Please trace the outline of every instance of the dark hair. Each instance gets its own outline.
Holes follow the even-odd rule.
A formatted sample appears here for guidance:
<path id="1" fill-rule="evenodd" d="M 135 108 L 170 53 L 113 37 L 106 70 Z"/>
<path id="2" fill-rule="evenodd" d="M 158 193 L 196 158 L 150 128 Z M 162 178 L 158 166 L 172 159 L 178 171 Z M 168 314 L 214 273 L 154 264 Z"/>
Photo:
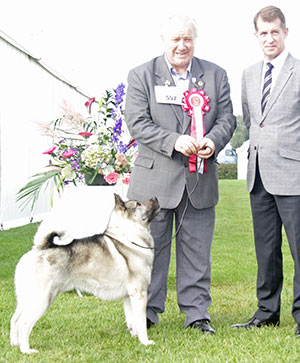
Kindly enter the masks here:
<path id="1" fill-rule="evenodd" d="M 258 30 L 257 25 L 258 18 L 261 18 L 263 21 L 270 22 L 278 18 L 280 18 L 279 19 L 281 23 L 281 28 L 284 29 L 286 28 L 286 24 L 285 17 L 281 10 L 278 8 L 274 6 L 267 6 L 262 9 L 255 15 L 254 20 L 254 24 L 256 32 Z"/>

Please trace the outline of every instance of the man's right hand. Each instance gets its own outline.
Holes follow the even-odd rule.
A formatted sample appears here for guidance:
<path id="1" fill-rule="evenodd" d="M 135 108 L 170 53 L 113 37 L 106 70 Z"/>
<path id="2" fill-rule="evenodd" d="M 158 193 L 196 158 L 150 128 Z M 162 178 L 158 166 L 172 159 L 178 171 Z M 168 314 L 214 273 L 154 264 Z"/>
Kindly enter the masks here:
<path id="1" fill-rule="evenodd" d="M 193 154 L 197 154 L 200 149 L 200 146 L 196 139 L 189 135 L 180 135 L 176 141 L 174 148 L 177 151 L 188 157 L 189 157 Z"/>

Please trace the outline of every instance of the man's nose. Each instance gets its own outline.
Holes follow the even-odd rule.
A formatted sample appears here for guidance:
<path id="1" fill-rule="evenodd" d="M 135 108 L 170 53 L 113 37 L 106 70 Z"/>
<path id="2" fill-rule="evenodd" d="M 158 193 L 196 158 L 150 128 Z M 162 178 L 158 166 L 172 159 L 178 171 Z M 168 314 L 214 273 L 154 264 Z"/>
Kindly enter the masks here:
<path id="1" fill-rule="evenodd" d="M 271 43 L 272 42 L 274 41 L 274 37 L 273 37 L 272 33 L 268 33 L 267 36 L 267 41 Z"/>
<path id="2" fill-rule="evenodd" d="M 184 39 L 180 39 L 178 43 L 178 47 L 183 48 L 185 47 L 185 40 Z"/>

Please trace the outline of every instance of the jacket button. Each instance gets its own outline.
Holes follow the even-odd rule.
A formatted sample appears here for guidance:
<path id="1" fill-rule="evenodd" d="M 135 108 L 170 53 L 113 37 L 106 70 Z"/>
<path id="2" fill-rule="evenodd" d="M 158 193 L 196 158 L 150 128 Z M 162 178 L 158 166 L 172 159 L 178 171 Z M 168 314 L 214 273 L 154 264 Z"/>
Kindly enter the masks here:
<path id="1" fill-rule="evenodd" d="M 254 150 L 258 149 L 256 148 L 258 147 L 254 146 Z"/>

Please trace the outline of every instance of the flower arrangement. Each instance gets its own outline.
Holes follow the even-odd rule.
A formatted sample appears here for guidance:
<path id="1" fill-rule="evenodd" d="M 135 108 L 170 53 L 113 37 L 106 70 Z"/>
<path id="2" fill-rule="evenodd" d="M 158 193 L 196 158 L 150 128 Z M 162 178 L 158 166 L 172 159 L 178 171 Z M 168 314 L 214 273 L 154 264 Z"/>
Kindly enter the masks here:
<path id="1" fill-rule="evenodd" d="M 125 86 L 121 83 L 116 89 L 107 90 L 97 105 L 96 98 L 90 98 L 85 104 L 87 111 L 87 118 L 75 111 L 65 103 L 62 107 L 63 111 L 63 116 L 54 121 L 42 125 L 43 134 L 52 137 L 53 146 L 42 153 L 50 157 L 49 163 L 44 171 L 34 176 L 18 193 L 17 201 L 22 201 L 24 206 L 30 203 L 32 210 L 43 186 L 47 186 L 52 179 L 59 193 L 66 184 L 72 183 L 76 185 L 80 183 L 92 184 L 100 176 L 107 185 L 115 184 L 120 179 L 128 185 L 133 164 L 137 154 L 136 148 L 137 144 L 135 140 L 131 139 L 124 123 L 124 114 L 123 105 L 125 92 L 124 91 Z M 92 108 L 97 106 L 97 111 L 92 114 Z"/>

